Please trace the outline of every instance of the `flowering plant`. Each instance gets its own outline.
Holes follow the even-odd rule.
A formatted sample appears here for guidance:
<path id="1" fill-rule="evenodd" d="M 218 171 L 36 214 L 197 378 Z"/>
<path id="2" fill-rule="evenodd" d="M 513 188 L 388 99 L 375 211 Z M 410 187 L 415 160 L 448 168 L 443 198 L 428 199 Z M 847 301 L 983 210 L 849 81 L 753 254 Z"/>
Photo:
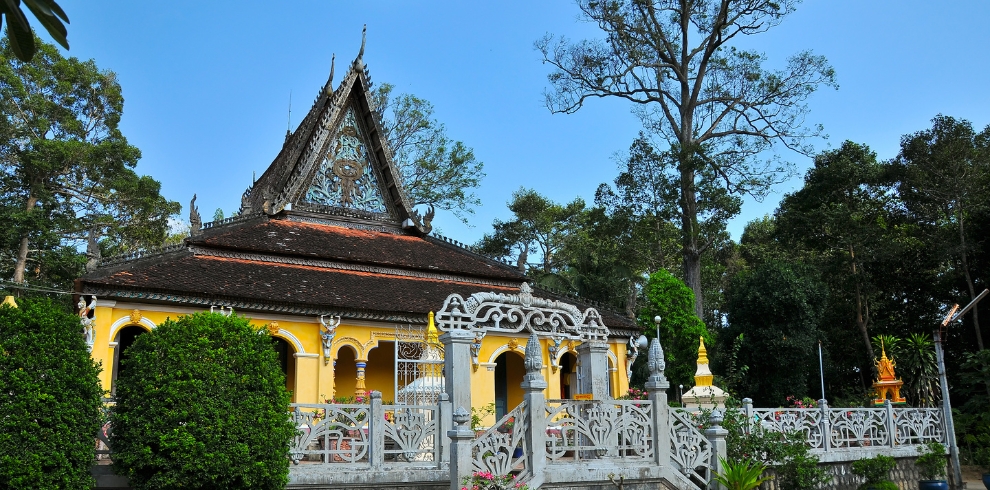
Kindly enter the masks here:
<path id="1" fill-rule="evenodd" d="M 500 426 L 499 431 L 505 433 L 511 433 L 513 428 L 515 424 L 515 417 L 510 417 L 507 421 Z"/>
<path id="2" fill-rule="evenodd" d="M 626 394 L 619 397 L 618 399 L 623 400 L 647 400 L 649 395 L 647 391 L 634 388 L 629 388 Z"/>
<path id="3" fill-rule="evenodd" d="M 464 477 L 462 481 L 462 486 L 461 490 L 529 490 L 528 485 L 518 482 L 515 475 L 508 475 L 498 476 L 491 473 L 483 472 L 475 472 L 469 477 Z"/>
<path id="4" fill-rule="evenodd" d="M 799 398 L 793 395 L 786 398 L 787 403 L 793 408 L 818 408 L 817 402 L 809 397 Z"/>

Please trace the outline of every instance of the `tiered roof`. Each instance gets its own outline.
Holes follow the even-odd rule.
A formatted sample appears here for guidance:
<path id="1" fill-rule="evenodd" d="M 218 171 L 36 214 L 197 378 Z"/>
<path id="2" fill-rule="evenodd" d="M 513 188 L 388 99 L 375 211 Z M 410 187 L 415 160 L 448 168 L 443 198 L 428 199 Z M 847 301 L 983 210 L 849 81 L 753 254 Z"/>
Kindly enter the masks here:
<path id="1" fill-rule="evenodd" d="M 101 298 L 205 306 L 231 306 L 235 309 L 309 315 L 331 314 L 353 319 L 426 323 L 428 312 L 438 309 L 451 293 L 467 296 L 482 291 L 514 293 L 526 279 L 518 269 L 430 235 L 430 213 L 422 217 L 410 207 L 370 98 L 367 70 L 359 53 L 337 90 L 332 90 L 333 71 L 311 109 L 263 175 L 243 194 L 241 216 L 208 225 L 177 248 L 104 261 L 98 269 L 77 280 L 77 291 Z M 637 329 L 632 319 L 602 310 L 603 321 L 617 334 Z M 580 304 L 584 303 L 537 291 L 536 295 Z"/>

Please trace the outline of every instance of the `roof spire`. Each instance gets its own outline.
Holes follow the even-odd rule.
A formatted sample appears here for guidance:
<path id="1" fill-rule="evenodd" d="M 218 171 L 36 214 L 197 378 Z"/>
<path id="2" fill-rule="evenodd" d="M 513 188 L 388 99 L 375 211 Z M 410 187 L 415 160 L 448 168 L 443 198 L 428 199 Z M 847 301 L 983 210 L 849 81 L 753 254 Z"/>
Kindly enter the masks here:
<path id="1" fill-rule="evenodd" d="M 327 96 L 332 96 L 333 92 L 333 86 L 332 84 L 334 76 L 335 58 L 335 52 L 332 56 L 330 73 L 329 78 L 324 88 L 324 90 Z"/>
<path id="2" fill-rule="evenodd" d="M 360 49 L 357 57 L 355 63 L 362 60 L 365 48 L 366 40 L 366 32 L 367 26 L 365 23 L 362 30 L 362 41 Z"/>

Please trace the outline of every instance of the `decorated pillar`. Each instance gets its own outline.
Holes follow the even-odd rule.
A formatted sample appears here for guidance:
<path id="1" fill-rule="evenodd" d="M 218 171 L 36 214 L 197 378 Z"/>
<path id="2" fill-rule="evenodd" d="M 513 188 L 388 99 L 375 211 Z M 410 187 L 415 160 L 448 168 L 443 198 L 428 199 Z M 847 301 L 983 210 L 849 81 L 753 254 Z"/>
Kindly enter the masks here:
<path id="1" fill-rule="evenodd" d="M 577 347 L 578 356 L 579 390 L 581 394 L 591 394 L 594 400 L 601 400 L 610 398 L 608 391 L 608 374 L 607 345 L 604 341 L 596 339 L 587 339 Z"/>
<path id="2" fill-rule="evenodd" d="M 471 382 L 472 364 L 471 349 L 476 335 L 469 330 L 457 330 L 451 330 L 440 335 L 439 340 L 444 346 L 445 353 L 444 360 L 445 391 L 450 397 L 452 407 L 464 407 L 469 410 L 471 406 Z"/>
<path id="3" fill-rule="evenodd" d="M 664 353 L 658 339 L 654 337 L 650 344 L 648 352 L 648 367 L 650 376 L 645 386 L 653 406 L 653 432 L 656 436 L 658 450 L 654 451 L 655 462 L 659 465 L 669 465 L 671 454 L 669 408 L 668 409 L 666 389 L 670 387 L 664 373 L 665 367 Z"/>
<path id="4" fill-rule="evenodd" d="M 529 450 L 527 465 L 533 475 L 542 475 L 546 462 L 546 431 L 547 425 L 546 398 L 543 391 L 549 386 L 542 373 L 543 365 L 543 355 L 537 335 L 534 331 L 530 337 L 525 348 L 524 366 L 526 370 L 521 386 L 523 390 L 528 422 L 524 436 Z"/>
<path id="5" fill-rule="evenodd" d="M 354 393 L 355 397 L 363 397 L 366 395 L 365 374 L 367 364 L 367 360 L 360 360 L 355 362 L 356 368 L 356 376 L 355 391 Z"/>

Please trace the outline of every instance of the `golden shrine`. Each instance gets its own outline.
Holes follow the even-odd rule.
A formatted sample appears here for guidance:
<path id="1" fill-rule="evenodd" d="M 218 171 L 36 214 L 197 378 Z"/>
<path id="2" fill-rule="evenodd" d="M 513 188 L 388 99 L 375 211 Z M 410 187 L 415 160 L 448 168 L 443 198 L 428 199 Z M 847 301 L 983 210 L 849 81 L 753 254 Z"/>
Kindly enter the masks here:
<path id="1" fill-rule="evenodd" d="M 903 384 L 902 380 L 896 377 L 895 372 L 895 362 L 893 358 L 887 358 L 884 347 L 881 343 L 882 355 L 880 360 L 876 362 L 878 374 L 878 379 L 872 384 L 878 398 L 874 399 L 874 405 L 883 405 L 886 399 L 890 399 L 893 404 L 903 404 L 907 402 L 900 394 L 900 389 Z"/>
<path id="2" fill-rule="evenodd" d="M 726 392 L 713 384 L 713 375 L 709 367 L 709 361 L 707 355 L 707 351 L 703 337 L 700 338 L 699 353 L 695 378 L 695 386 L 682 395 L 682 403 L 686 407 L 714 408 L 725 405 L 725 401 L 728 395 Z"/>

